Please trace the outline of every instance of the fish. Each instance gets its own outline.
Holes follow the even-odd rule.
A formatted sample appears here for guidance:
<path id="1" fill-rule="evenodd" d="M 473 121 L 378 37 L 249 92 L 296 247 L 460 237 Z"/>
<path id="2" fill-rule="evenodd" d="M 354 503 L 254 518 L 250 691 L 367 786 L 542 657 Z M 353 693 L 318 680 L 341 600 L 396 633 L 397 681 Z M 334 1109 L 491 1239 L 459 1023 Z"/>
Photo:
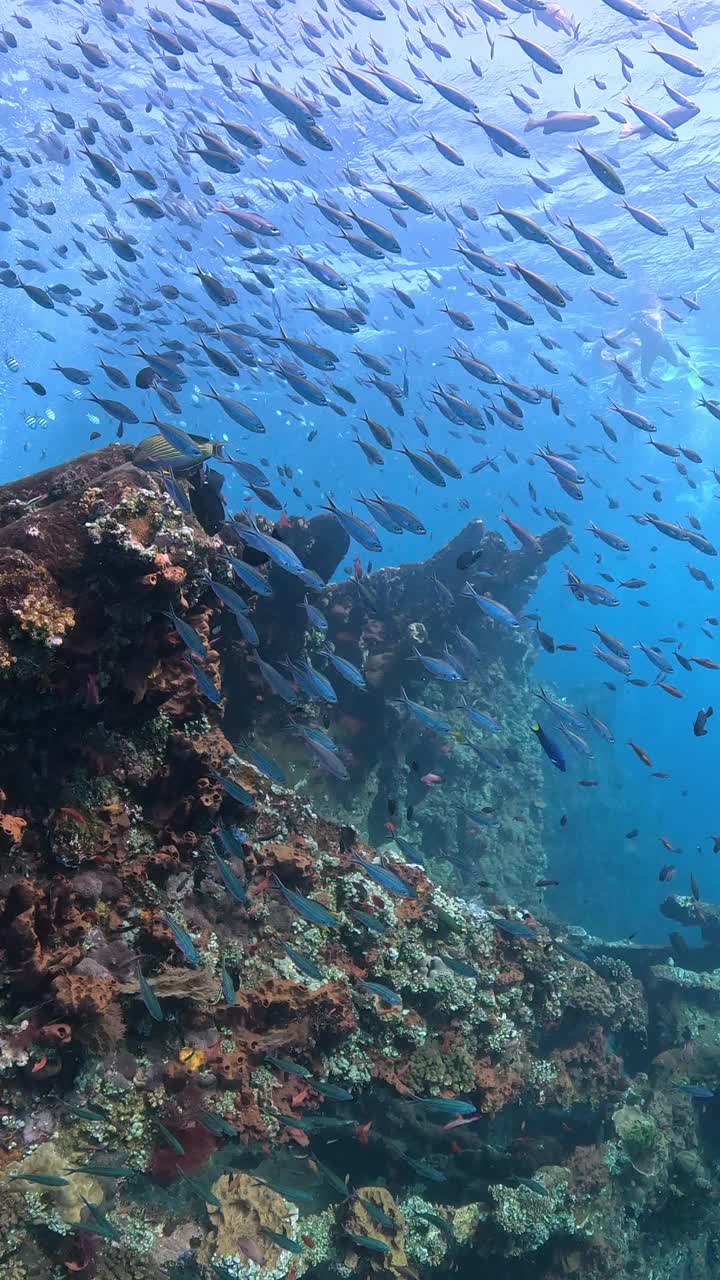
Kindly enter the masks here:
<path id="1" fill-rule="evenodd" d="M 194 966 L 199 966 L 201 962 L 200 954 L 186 929 L 165 911 L 162 917 L 164 922 L 170 931 L 179 949 L 187 961 Z"/>
<path id="2" fill-rule="evenodd" d="M 708 720 L 713 714 L 713 709 L 711 705 L 706 708 L 701 708 L 696 715 L 693 727 L 693 732 L 695 737 L 701 737 L 706 736 L 707 732 L 706 724 Z"/>
<path id="3" fill-rule="evenodd" d="M 562 772 L 566 771 L 566 763 L 565 758 L 557 743 L 550 737 L 537 721 L 531 724 L 531 729 L 538 739 L 543 750 L 555 767 Z"/>
<path id="4" fill-rule="evenodd" d="M 332 928 L 340 925 L 337 917 L 321 904 L 285 886 L 278 877 L 274 875 L 273 880 L 286 902 L 304 919 L 309 923 L 317 925 L 322 928 Z"/>

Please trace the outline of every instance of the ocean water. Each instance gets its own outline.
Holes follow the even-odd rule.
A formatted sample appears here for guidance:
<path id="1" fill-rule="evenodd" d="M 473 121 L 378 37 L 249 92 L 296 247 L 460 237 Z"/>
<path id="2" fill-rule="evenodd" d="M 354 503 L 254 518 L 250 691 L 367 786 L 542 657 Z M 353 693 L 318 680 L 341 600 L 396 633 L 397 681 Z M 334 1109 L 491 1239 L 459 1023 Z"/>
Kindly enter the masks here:
<path id="1" fill-rule="evenodd" d="M 328 497 L 363 514 L 356 496 L 374 489 L 412 508 L 428 528 L 423 538 L 382 533 L 374 567 L 425 558 L 475 517 L 501 531 L 504 512 L 537 535 L 558 521 L 545 508 L 566 512 L 574 545 L 551 561 L 530 606 L 546 632 L 575 652 L 537 653 L 536 679 L 578 709 L 588 707 L 611 726 L 614 745 L 593 738 L 594 758 L 584 763 L 567 748 L 568 771 L 561 775 L 545 761 L 548 871 L 561 881 L 551 902 L 558 914 L 603 936 L 661 940 L 668 926 L 656 909 L 669 888 L 657 878 L 664 862 L 676 864 L 679 893 L 693 871 L 707 900 L 720 893 L 720 872 L 708 837 L 717 829 L 715 718 L 702 738 L 692 732 L 697 710 L 715 703 L 718 671 L 680 666 L 672 651 L 718 660 L 714 558 L 635 519 L 647 512 L 718 542 L 717 419 L 697 401 L 715 392 L 718 193 L 716 84 L 720 18 L 711 0 L 665 18 L 694 32 L 697 51 L 685 48 L 651 20 L 636 21 L 600 0 L 579 0 L 559 19 L 552 4 L 375 4 L 241 3 L 227 8 L 253 35 L 248 41 L 199 2 L 20 3 L 2 13 L 0 72 L 2 327 L 0 480 L 10 481 L 116 439 L 117 422 L 87 394 L 124 402 L 141 422 L 124 426 L 124 441 L 140 442 L 153 412 L 190 432 L 226 442 L 235 454 L 267 467 L 273 489 L 289 516 L 313 513 Z M 523 214 L 565 245 L 580 250 L 566 219 L 602 240 L 622 269 L 622 278 L 574 271 L 549 245 L 528 241 L 497 212 L 497 206 Z M 261 341 L 281 324 L 285 334 L 330 348 L 338 358 L 332 373 L 300 366 L 340 412 L 294 395 L 271 365 L 292 355 Z M 501 378 L 552 393 L 509 425 L 496 415 L 500 387 L 473 380 L 449 354 L 463 342 Z M 351 247 L 318 210 L 316 199 L 354 212 L 393 233 L 401 249 L 373 261 Z M 168 340 L 180 344 L 185 375 L 176 415 L 134 379 L 145 363 L 134 351 L 166 352 Z M 629 135 L 607 111 L 639 124 L 624 95 L 655 116 L 676 107 L 662 80 L 698 108 L 673 140 Z M 305 99 L 332 149 L 314 148 L 247 78 L 254 66 L 261 78 Z M 197 342 L 200 321 L 208 344 L 223 349 L 216 326 L 241 323 L 257 365 L 229 376 L 211 365 Z M 440 489 L 426 482 L 398 449 L 426 446 L 451 457 L 463 474 Z M 574 149 L 578 141 L 613 167 L 630 205 L 658 219 L 665 236 L 640 225 Z M 592 656 L 594 624 L 620 637 L 631 653 L 635 687 Z M 341 66 L 383 85 L 373 70 L 399 77 L 423 99 L 413 105 L 386 88 L 386 103 L 369 102 L 336 68 Z M 524 131 L 527 115 L 513 93 L 541 120 L 550 111 L 594 113 L 596 126 L 563 132 Z M 246 433 L 205 396 L 211 385 L 253 408 L 266 427 L 263 435 Z M 263 215 L 279 233 L 237 244 L 220 205 Z M 373 468 L 352 438 L 374 442 L 360 414 L 386 425 L 397 448 Z M 325 307 L 360 307 L 359 333 L 338 333 L 306 310 L 308 298 Z M 538 448 L 569 458 L 585 477 L 575 501 L 560 489 Z M 585 582 L 603 582 L 621 603 L 610 609 L 573 598 L 563 562 Z M 562 289 L 567 305 L 553 311 L 506 265 L 514 261 Z M 400 393 L 393 404 L 369 382 L 354 345 L 385 362 Z M 217 134 L 236 156 L 237 173 L 220 173 L 202 158 L 201 129 Z M 530 151 L 526 158 L 495 150 L 469 108 L 473 102 L 481 119 L 514 134 Z M 659 688 L 639 642 L 662 648 L 681 698 Z M 433 212 L 387 208 L 391 178 L 419 192 Z M 499 284 L 534 323 L 507 322 L 481 290 Z M 228 467 L 224 492 L 231 509 L 265 510 Z M 198 266 L 236 292 L 231 306 L 216 307 L 193 274 Z M 479 426 L 448 420 L 439 386 L 475 407 Z M 254 156 L 216 124 L 221 118 L 256 130 L 263 148 Z M 348 286 L 338 292 L 312 278 L 298 256 L 330 265 Z M 505 271 L 495 278 L 463 262 L 458 245 L 489 254 Z M 549 51 L 561 74 L 541 69 L 509 33 Z M 647 416 L 657 428 L 653 437 L 612 411 L 610 401 Z M 685 74 L 653 53 L 651 46 L 695 61 L 703 76 Z M 613 550 L 589 531 L 590 521 L 628 540 L 628 551 Z M 700 463 L 658 453 L 651 441 L 697 450 Z M 119 184 L 103 182 L 86 151 L 114 163 Z M 143 219 L 129 197 L 152 196 L 162 217 Z M 75 387 L 52 364 L 88 370 L 89 384 Z M 52 310 L 17 286 L 12 275 L 54 297 Z M 124 370 L 130 388 L 112 386 L 98 361 Z M 431 132 L 463 157 L 462 168 L 438 153 Z M 99 306 L 118 326 L 102 332 L 87 311 Z M 78 47 L 78 36 L 102 51 L 100 68 Z M 145 191 L 128 166 L 153 174 L 157 189 Z M 634 371 L 636 390 L 611 361 L 615 355 Z M 460 330 L 444 308 L 468 315 L 472 329 Z M 426 76 L 466 97 L 456 106 Z M 642 764 L 627 741 L 646 750 L 653 765 Z M 593 415 L 604 417 L 618 437 L 612 442 Z M 705 571 L 709 584 L 691 578 L 688 563 Z M 634 577 L 647 584 L 636 590 L 616 585 Z M 258 250 L 276 260 L 254 264 Z M 527 706 L 527 732 L 538 710 Z"/>

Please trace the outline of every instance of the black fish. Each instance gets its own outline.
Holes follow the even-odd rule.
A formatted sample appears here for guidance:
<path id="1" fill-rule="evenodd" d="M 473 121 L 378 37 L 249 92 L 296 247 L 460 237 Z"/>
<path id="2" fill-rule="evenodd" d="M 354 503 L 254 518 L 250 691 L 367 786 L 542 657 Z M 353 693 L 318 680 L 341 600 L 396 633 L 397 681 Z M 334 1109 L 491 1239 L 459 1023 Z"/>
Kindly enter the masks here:
<path id="1" fill-rule="evenodd" d="M 710 706 L 704 709 L 700 709 L 696 716 L 693 727 L 693 732 L 696 737 L 706 736 L 707 731 L 706 726 L 706 722 L 713 714 L 713 708 Z"/>
<path id="2" fill-rule="evenodd" d="M 467 550 L 458 556 L 456 562 L 457 569 L 461 571 L 467 571 L 482 555 L 482 548 Z"/>

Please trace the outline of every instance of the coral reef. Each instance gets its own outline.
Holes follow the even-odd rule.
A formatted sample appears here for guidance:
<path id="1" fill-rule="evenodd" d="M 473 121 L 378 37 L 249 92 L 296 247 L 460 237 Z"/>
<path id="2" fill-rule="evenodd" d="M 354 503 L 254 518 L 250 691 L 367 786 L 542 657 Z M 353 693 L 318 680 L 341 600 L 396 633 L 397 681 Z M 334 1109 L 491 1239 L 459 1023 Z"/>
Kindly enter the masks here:
<path id="1" fill-rule="evenodd" d="M 0 1250 L 3 1277 L 47 1280 L 63 1271 L 101 1280 L 274 1280 L 339 1273 L 391 1278 L 476 1273 L 478 1259 L 497 1274 L 544 1280 L 580 1273 L 592 1280 L 669 1279 L 667 1257 L 690 1268 L 702 1245 L 711 1257 L 717 1184 L 720 1011 L 712 941 L 685 969 L 668 949 L 605 944 L 549 922 L 534 882 L 543 868 L 540 761 L 516 709 L 527 700 L 533 650 L 525 632 L 509 637 L 470 612 L 458 621 L 483 658 L 468 674 L 467 698 L 503 721 L 493 747 L 513 768 L 482 769 L 458 701 L 424 682 L 413 648 L 440 653 L 452 610 L 432 580 L 463 586 L 457 557 L 479 547 L 489 587 L 516 609 L 526 604 L 546 557 L 562 545 L 562 530 L 545 536 L 542 557 L 513 552 L 475 522 L 429 561 L 335 583 L 321 594 L 333 648 L 366 671 L 368 691 L 349 690 L 331 719 L 350 776 L 344 789 L 311 768 L 286 729 L 286 712 L 259 682 L 258 665 L 207 581 L 228 583 L 226 540 L 271 582 L 276 594 L 253 607 L 264 657 L 271 661 L 313 646 L 299 582 L 266 565 L 207 506 L 183 515 L 154 478 L 136 469 L 120 445 L 0 490 L 0 962 L 0 1210 L 6 1228 Z M 322 517 L 275 527 L 323 577 L 331 575 L 347 547 L 336 521 Z M 395 706 L 401 688 L 453 720 L 446 750 Z M 676 898 L 668 912 L 685 925 L 711 929 L 713 914 Z M 427 851 L 427 868 L 400 854 L 394 833 Z M 448 787 L 422 783 L 424 771 L 449 779 Z M 495 889 L 478 897 L 478 873 Z"/>

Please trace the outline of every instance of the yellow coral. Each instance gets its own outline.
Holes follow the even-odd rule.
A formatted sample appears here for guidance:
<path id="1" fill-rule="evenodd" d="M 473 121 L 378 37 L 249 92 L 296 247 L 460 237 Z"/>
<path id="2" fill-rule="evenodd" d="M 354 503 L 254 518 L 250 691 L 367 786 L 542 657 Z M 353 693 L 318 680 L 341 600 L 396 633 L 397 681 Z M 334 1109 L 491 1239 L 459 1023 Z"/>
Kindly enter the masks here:
<path id="1" fill-rule="evenodd" d="M 75 615 L 72 609 L 62 607 L 48 597 L 31 591 L 23 600 L 19 606 L 11 611 L 19 621 L 20 628 L 34 639 L 50 644 L 59 642 L 65 633 L 75 625 Z"/>
<path id="2" fill-rule="evenodd" d="M 94 1205 L 100 1205 L 103 1200 L 103 1191 L 98 1181 L 88 1173 L 67 1173 L 67 1165 L 72 1162 L 63 1157 L 53 1142 L 48 1142 L 39 1146 L 18 1165 L 13 1165 L 13 1174 L 40 1174 L 61 1177 L 66 1180 L 66 1184 L 58 1187 L 43 1187 L 30 1182 L 23 1184 L 23 1189 L 42 1196 L 67 1224 L 77 1224 L 82 1220 L 86 1201 Z"/>
<path id="3" fill-rule="evenodd" d="M 358 1189 L 356 1196 L 347 1202 L 347 1214 L 345 1224 L 347 1231 L 358 1237 L 367 1237 L 380 1241 L 388 1247 L 388 1253 L 377 1253 L 359 1249 L 374 1274 L 402 1274 L 407 1267 L 408 1260 L 405 1248 L 405 1219 L 391 1192 L 384 1186 L 370 1186 Z M 379 1210 L 392 1221 L 392 1228 L 381 1225 L 363 1201 Z M 350 1256 L 358 1256 L 353 1247 Z"/>
<path id="4" fill-rule="evenodd" d="M 264 1229 L 292 1237 L 297 1219 L 297 1209 L 287 1203 L 281 1195 L 247 1173 L 240 1172 L 233 1175 L 223 1175 L 212 1185 L 212 1192 L 221 1205 L 207 1204 L 211 1226 L 198 1255 L 201 1262 L 208 1263 L 214 1258 L 246 1256 L 263 1258 L 263 1267 L 273 1271 L 283 1251 L 265 1234 Z"/>

